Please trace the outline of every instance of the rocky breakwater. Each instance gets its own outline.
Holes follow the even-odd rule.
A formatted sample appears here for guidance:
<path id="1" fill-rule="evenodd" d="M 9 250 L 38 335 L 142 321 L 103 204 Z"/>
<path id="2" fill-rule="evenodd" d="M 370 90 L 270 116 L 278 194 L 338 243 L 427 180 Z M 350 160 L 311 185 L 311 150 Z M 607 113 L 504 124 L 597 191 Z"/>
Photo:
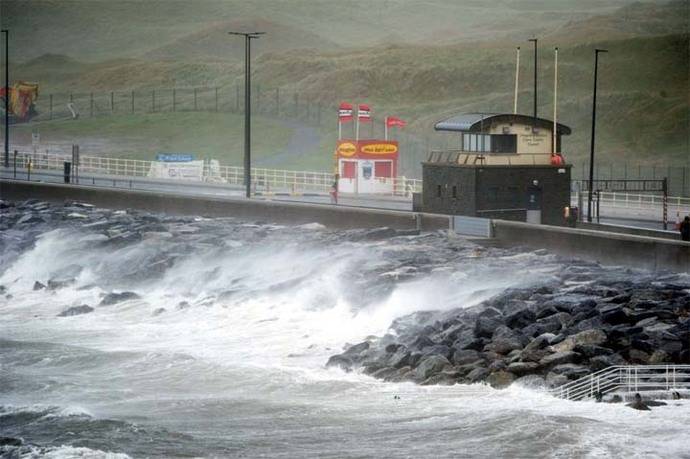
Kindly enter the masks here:
<path id="1" fill-rule="evenodd" d="M 583 267 L 566 267 L 549 286 L 509 290 L 472 308 L 454 310 L 445 313 L 423 312 L 400 318 L 393 323 L 388 334 L 347 347 L 343 353 L 331 357 L 326 365 L 341 367 L 347 371 L 356 370 L 387 381 L 411 381 L 421 384 L 487 383 L 496 388 L 503 388 L 517 381 L 530 386 L 555 387 L 612 365 L 690 363 L 690 280 L 682 276 L 639 277 L 634 281 L 622 281 L 615 276 L 603 275 L 603 269 L 592 265 Z"/>

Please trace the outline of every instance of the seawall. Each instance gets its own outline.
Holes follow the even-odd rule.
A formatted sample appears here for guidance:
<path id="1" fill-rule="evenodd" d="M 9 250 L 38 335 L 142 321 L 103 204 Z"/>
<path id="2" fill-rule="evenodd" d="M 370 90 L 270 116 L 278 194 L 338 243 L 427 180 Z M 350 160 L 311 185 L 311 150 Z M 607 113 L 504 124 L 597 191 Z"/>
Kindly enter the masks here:
<path id="1" fill-rule="evenodd" d="M 561 254 L 599 262 L 604 264 L 655 270 L 669 270 L 679 272 L 690 272 L 690 243 L 663 238 L 616 233 L 613 232 L 529 224 L 520 222 L 497 220 L 493 222 L 494 236 L 500 245 L 509 246 L 523 245 L 532 248 L 542 248 Z"/>
<path id="2" fill-rule="evenodd" d="M 389 227 L 397 229 L 446 230 L 449 226 L 448 216 L 391 210 L 280 201 L 269 201 L 260 199 L 196 196 L 138 190 L 134 191 L 123 189 L 24 181 L 0 180 L 0 198 L 12 200 L 38 199 L 58 203 L 67 200 L 74 200 L 86 202 L 102 207 L 117 209 L 129 208 L 176 215 L 195 215 L 213 217 L 234 217 L 244 219 L 257 219 L 279 223 L 299 224 L 316 222 L 332 228 L 362 228 Z"/>
<path id="3" fill-rule="evenodd" d="M 0 198 L 14 200 L 37 199 L 59 203 L 68 200 L 85 201 L 101 207 L 120 209 L 129 208 L 178 215 L 196 215 L 212 217 L 232 217 L 292 224 L 317 222 L 329 227 L 341 229 L 387 227 L 398 229 L 449 230 L 449 216 L 443 215 L 390 210 L 279 201 L 184 195 L 169 193 L 35 182 L 0 180 Z M 535 249 L 546 249 L 556 253 L 611 265 L 681 272 L 690 272 L 690 243 L 662 238 L 577 228 L 558 227 L 510 221 L 493 220 L 494 243 L 503 246 L 523 246 Z"/>

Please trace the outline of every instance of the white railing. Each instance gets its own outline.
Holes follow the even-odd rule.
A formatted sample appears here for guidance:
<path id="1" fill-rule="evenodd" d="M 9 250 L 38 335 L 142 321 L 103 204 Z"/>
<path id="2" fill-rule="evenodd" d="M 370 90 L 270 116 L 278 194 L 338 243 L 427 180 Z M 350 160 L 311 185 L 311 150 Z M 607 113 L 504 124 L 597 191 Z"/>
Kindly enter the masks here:
<path id="1" fill-rule="evenodd" d="M 612 366 L 550 390 L 551 394 L 557 397 L 575 401 L 594 398 L 598 395 L 603 395 L 613 392 L 652 392 L 676 390 L 690 390 L 690 365 L 642 365 L 638 366 Z"/>
<path id="2" fill-rule="evenodd" d="M 306 191 L 328 193 L 331 189 L 334 179 L 333 174 L 325 172 L 284 170 L 263 168 L 252 168 L 252 185 L 255 192 L 260 191 L 266 193 L 281 191 L 293 193 L 302 193 Z M 114 175 L 128 177 L 150 177 L 152 161 L 79 155 L 79 174 L 90 174 Z M 18 152 L 16 159 L 16 168 L 26 168 L 30 159 L 32 170 L 62 170 L 64 161 L 72 161 L 72 153 L 65 153 L 63 148 L 58 152 Z M 204 166 L 204 181 L 218 182 L 242 186 L 244 182 L 244 167 L 216 165 L 211 162 Z M 413 192 L 421 192 L 422 181 L 418 179 L 409 179 L 405 177 L 394 177 L 394 178 L 374 180 L 390 181 L 392 190 L 389 195 L 411 198 Z"/>
<path id="3" fill-rule="evenodd" d="M 641 194 L 621 192 L 599 192 L 599 203 L 610 207 L 641 210 L 659 209 L 663 208 L 664 196 L 656 194 Z M 674 209 L 690 211 L 690 198 L 671 196 L 667 198 L 667 205 L 669 209 Z M 578 192 L 572 192 L 573 200 L 577 200 Z M 585 199 L 587 198 L 587 193 L 583 192 Z M 596 201 L 596 197 L 592 198 Z"/>

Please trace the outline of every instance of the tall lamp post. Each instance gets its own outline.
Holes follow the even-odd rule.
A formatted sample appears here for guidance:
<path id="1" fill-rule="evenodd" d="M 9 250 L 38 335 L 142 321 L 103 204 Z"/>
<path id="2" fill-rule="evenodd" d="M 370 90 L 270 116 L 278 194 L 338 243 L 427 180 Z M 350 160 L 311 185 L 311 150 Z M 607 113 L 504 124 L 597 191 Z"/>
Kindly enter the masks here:
<path id="1" fill-rule="evenodd" d="M 246 197 L 251 198 L 251 81 L 250 62 L 251 58 L 250 45 L 251 39 L 257 39 L 265 32 L 236 32 L 232 31 L 228 34 L 232 35 L 243 36 L 245 39 L 245 96 L 244 147 L 244 178 L 246 186 Z"/>
<path id="2" fill-rule="evenodd" d="M 537 38 L 527 40 L 534 43 L 534 91 L 533 110 L 533 114 L 535 121 L 535 125 L 536 127 L 537 111 L 537 54 L 537 42 L 538 42 Z"/>
<path id="3" fill-rule="evenodd" d="M 592 118 L 591 135 L 591 142 L 589 171 L 588 194 L 588 209 L 587 218 L 588 222 L 592 223 L 592 203 L 593 187 L 594 165 L 595 137 L 596 115 L 597 80 L 598 72 L 598 55 L 609 51 L 602 49 L 595 49 L 594 81 L 593 92 Z"/>
<path id="4" fill-rule="evenodd" d="M 9 168 L 9 99 L 10 95 L 9 90 L 9 30 L 3 29 L 1 32 L 5 34 L 5 108 L 5 124 L 4 159 L 4 166 Z"/>

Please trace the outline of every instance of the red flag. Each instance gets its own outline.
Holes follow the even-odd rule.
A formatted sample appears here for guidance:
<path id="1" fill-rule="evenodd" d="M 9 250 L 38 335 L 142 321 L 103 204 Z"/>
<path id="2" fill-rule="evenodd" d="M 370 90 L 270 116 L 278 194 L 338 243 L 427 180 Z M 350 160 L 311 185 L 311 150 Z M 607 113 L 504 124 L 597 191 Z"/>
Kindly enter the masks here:
<path id="1" fill-rule="evenodd" d="M 353 105 L 349 103 L 342 102 L 339 107 L 339 122 L 348 122 L 353 120 Z"/>
<path id="2" fill-rule="evenodd" d="M 392 127 L 396 126 L 398 127 L 402 127 L 406 126 L 406 122 L 400 119 L 400 118 L 390 116 L 386 118 L 386 126 L 388 127 Z"/>
<path id="3" fill-rule="evenodd" d="M 370 122 L 371 120 L 371 111 L 369 105 L 365 104 L 359 104 L 358 109 L 358 118 L 359 122 Z"/>

